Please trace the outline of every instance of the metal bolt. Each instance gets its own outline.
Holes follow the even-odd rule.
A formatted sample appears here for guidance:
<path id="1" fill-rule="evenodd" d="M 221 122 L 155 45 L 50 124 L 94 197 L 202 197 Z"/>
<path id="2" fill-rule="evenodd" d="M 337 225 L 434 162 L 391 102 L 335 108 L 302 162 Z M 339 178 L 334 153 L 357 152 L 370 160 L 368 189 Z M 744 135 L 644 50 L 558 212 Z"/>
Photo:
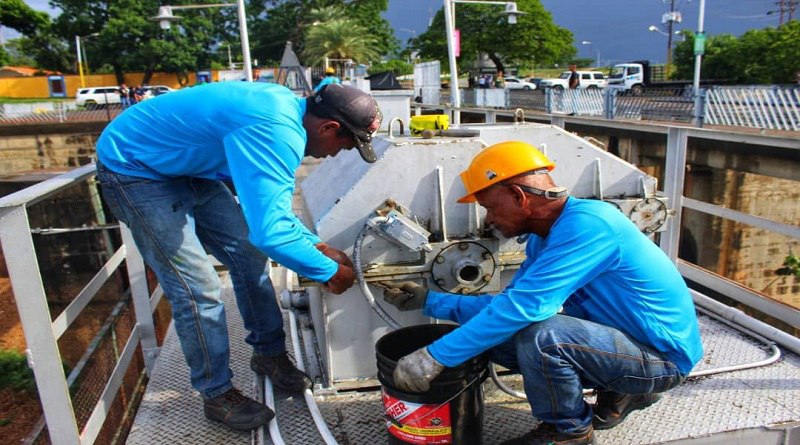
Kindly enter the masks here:
<path id="1" fill-rule="evenodd" d="M 486 282 L 490 282 L 492 278 L 492 275 L 487 273 L 483 277 L 483 281 Z"/>
<path id="2" fill-rule="evenodd" d="M 458 246 L 459 249 L 462 250 L 467 250 L 469 247 L 470 246 L 466 243 L 459 243 Z"/>
<path id="3" fill-rule="evenodd" d="M 435 261 L 440 264 L 445 262 L 445 260 L 444 256 L 440 256 L 442 255 L 438 256 L 437 256 Z"/>
<path id="4" fill-rule="evenodd" d="M 444 279 L 443 278 L 439 278 L 435 280 L 435 282 L 438 286 L 443 287 L 446 283 Z"/>
<path id="5" fill-rule="evenodd" d="M 482 254 L 482 258 L 485 260 L 493 259 L 491 258 L 493 257 L 492 253 L 487 251 Z"/>

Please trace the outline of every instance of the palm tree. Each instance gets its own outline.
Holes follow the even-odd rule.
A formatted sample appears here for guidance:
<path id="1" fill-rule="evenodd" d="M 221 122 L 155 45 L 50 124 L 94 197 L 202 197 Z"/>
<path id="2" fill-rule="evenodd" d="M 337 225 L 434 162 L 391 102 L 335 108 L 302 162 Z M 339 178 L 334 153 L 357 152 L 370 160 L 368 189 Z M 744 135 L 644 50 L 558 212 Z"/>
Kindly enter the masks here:
<path id="1" fill-rule="evenodd" d="M 375 46 L 377 41 L 366 29 L 347 17 L 343 8 L 333 6 L 313 10 L 310 15 L 315 18 L 312 25 L 307 28 L 303 52 L 307 65 L 321 65 L 325 59 L 349 59 L 361 63 L 379 60 L 381 55 Z"/>

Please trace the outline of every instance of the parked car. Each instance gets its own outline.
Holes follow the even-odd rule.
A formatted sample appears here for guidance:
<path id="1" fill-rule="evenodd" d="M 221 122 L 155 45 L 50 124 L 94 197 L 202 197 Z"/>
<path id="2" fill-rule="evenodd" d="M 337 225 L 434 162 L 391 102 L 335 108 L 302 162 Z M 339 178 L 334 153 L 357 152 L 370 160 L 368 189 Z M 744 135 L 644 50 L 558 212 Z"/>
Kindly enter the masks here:
<path id="1" fill-rule="evenodd" d="M 75 102 L 77 106 L 82 106 L 88 108 L 94 108 L 104 106 L 110 104 L 120 104 L 120 99 L 117 86 L 102 86 L 100 87 L 91 87 L 78 89 Z"/>
<path id="2" fill-rule="evenodd" d="M 583 89 L 589 89 L 606 88 L 607 81 L 603 73 L 596 71 L 577 71 L 579 78 L 579 83 L 578 88 Z M 563 71 L 558 78 L 541 80 L 539 86 L 541 88 L 568 89 L 569 81 L 571 75 L 571 71 Z"/>
<path id="3" fill-rule="evenodd" d="M 508 89 L 534 90 L 538 87 L 535 84 L 524 80 L 513 77 L 507 77 L 503 80 L 505 80 L 505 88 Z"/>
<path id="4" fill-rule="evenodd" d="M 530 78 L 523 79 L 527 82 L 534 83 L 532 84 L 536 85 L 537 89 L 540 88 L 540 83 L 543 79 L 544 78 L 532 77 L 528 77 Z"/>
<path id="5" fill-rule="evenodd" d="M 143 87 L 147 95 L 151 97 L 155 97 L 164 94 L 176 91 L 176 90 L 170 87 L 163 85 L 148 85 Z"/>

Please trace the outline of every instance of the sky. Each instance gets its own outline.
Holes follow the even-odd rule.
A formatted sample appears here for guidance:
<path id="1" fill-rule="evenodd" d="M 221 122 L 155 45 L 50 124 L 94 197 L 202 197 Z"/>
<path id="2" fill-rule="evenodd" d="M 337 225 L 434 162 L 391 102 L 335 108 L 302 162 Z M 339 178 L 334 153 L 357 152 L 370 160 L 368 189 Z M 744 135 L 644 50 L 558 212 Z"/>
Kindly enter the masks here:
<path id="1" fill-rule="evenodd" d="M 666 31 L 666 26 L 661 23 L 661 16 L 670 10 L 670 0 L 539 0 L 545 9 L 550 12 L 556 25 L 568 29 L 573 33 L 579 57 L 597 59 L 599 55 L 603 65 L 632 60 L 645 59 L 665 63 L 668 37 L 648 30 L 649 25 L 659 26 L 662 31 Z M 708 35 L 731 34 L 738 36 L 751 29 L 760 29 L 770 26 L 778 26 L 779 14 L 767 15 L 768 11 L 776 9 L 776 0 L 705 0 L 705 29 Z M 443 0 L 389 0 L 389 10 L 383 15 L 392 25 L 398 38 L 405 42 L 408 38 L 425 31 L 430 20 L 443 5 Z M 682 23 L 674 25 L 673 30 L 687 29 L 697 32 L 700 0 L 675 0 L 675 7 L 682 15 Z M 471 6 L 464 4 L 456 4 L 456 8 L 466 8 Z M 583 45 L 584 41 L 592 43 Z"/>
<path id="2" fill-rule="evenodd" d="M 605 65 L 632 60 L 646 59 L 656 62 L 665 62 L 667 50 L 667 36 L 649 31 L 647 27 L 654 25 L 666 32 L 666 26 L 661 23 L 661 16 L 670 10 L 670 1 L 675 1 L 675 9 L 682 14 L 682 22 L 674 26 L 673 30 L 688 29 L 696 32 L 698 25 L 699 0 L 540 0 L 545 9 L 550 12 L 555 23 L 573 33 L 579 57 L 598 59 Z M 778 25 L 779 14 L 766 14 L 776 9 L 776 0 L 705 0 L 705 29 L 708 35 L 731 34 L 738 36 L 751 29 L 759 29 Z M 409 38 L 420 34 L 426 30 L 431 19 L 443 5 L 443 0 L 389 0 L 389 7 L 384 16 L 392 26 L 398 39 L 404 42 Z M 46 0 L 24 0 L 30 7 L 53 14 Z M 457 8 L 471 7 L 465 4 L 456 4 Z M 12 36 L 4 29 L 4 39 Z"/>

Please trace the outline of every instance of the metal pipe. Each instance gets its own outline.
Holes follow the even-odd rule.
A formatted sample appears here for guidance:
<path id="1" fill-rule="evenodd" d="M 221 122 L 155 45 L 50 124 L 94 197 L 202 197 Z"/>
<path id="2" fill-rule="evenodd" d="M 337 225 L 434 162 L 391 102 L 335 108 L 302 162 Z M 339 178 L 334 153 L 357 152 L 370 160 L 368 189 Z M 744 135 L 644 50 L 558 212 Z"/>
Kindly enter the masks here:
<path id="1" fill-rule="evenodd" d="M 696 291 L 690 290 L 696 305 L 705 309 L 729 321 L 733 324 L 748 330 L 780 345 L 788 349 L 796 354 L 800 354 L 800 339 L 756 319 L 735 308 L 726 305 Z"/>

